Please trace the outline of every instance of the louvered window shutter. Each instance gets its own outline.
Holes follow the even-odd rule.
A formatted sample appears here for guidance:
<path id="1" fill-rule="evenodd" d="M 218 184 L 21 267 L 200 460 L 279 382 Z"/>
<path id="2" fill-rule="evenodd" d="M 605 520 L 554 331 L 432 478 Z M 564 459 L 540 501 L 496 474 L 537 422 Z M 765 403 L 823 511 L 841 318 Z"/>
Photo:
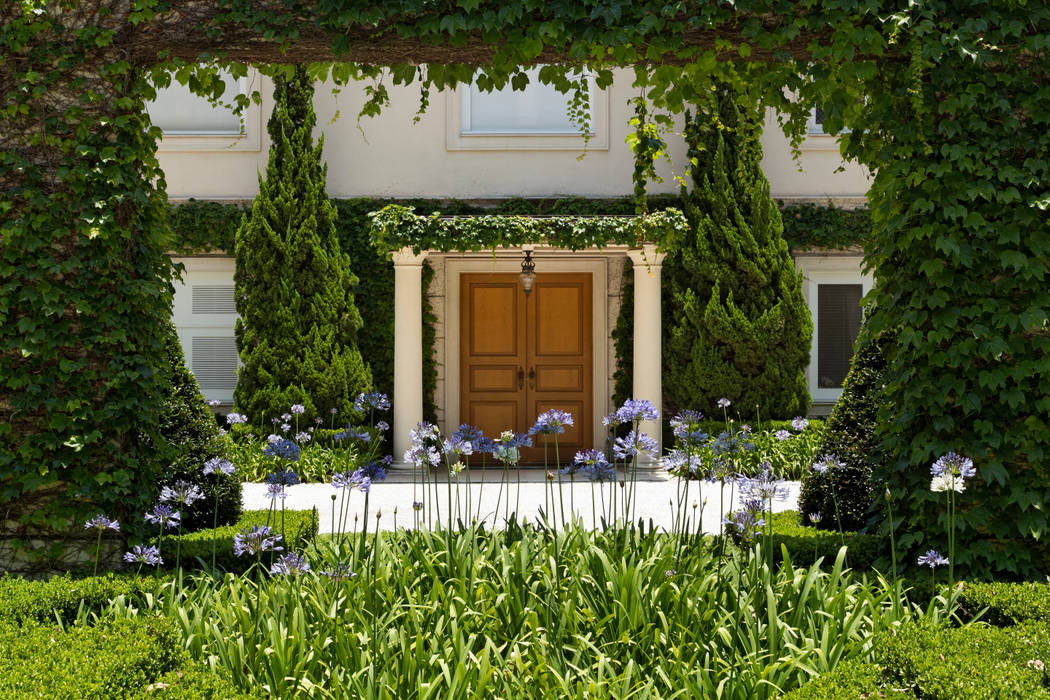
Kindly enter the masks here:
<path id="1" fill-rule="evenodd" d="M 202 389 L 231 396 L 236 384 L 236 376 L 238 365 L 238 353 L 234 337 L 194 336 L 192 340 L 192 371 Z"/>
<path id="2" fill-rule="evenodd" d="M 817 306 L 818 388 L 840 388 L 849 369 L 855 342 L 860 330 L 862 315 L 860 303 L 863 293 L 862 284 L 819 284 Z"/>
<path id="3" fill-rule="evenodd" d="M 192 290 L 192 313 L 196 315 L 203 314 L 236 314 L 236 309 L 234 298 L 234 285 L 193 285 Z"/>

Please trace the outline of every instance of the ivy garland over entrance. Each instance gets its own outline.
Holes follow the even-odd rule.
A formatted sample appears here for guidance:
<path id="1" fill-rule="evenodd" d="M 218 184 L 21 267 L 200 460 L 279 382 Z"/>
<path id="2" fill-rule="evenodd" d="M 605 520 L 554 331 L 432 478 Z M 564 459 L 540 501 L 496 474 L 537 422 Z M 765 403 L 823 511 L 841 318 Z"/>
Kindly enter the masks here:
<path id="1" fill-rule="evenodd" d="M 984 481 L 959 515 L 960 566 L 1031 573 L 1046 569 L 1050 492 L 1050 221 L 1050 6 L 1018 0 L 934 0 L 929 2 L 740 0 L 734 3 L 561 0 L 364 3 L 344 0 L 15 0 L 0 8 L 0 496 L 6 504 L 4 541 L 26 546 L 30 537 L 60 535 L 99 509 L 115 516 L 140 510 L 148 500 L 159 458 L 141 447 L 140 434 L 155 432 L 163 326 L 172 295 L 163 176 L 144 103 L 172 72 L 198 92 L 213 96 L 221 90 L 216 70 L 229 61 L 251 61 L 272 75 L 288 62 L 314 62 L 315 77 L 370 81 L 363 116 L 375 116 L 389 100 L 388 84 L 419 83 L 421 110 L 432 92 L 473 78 L 482 88 L 525 85 L 524 66 L 547 63 L 539 78 L 567 91 L 580 90 L 580 69 L 591 69 L 600 87 L 611 82 L 610 66 L 630 64 L 654 111 L 678 112 L 707 93 L 712 77 L 733 82 L 758 105 L 779 109 L 794 143 L 802 141 L 809 104 L 823 104 L 826 130 L 851 129 L 842 138 L 844 153 L 871 168 L 874 234 L 866 256 L 877 277 L 877 332 L 894 326 L 901 342 L 889 352 L 890 376 L 881 440 L 897 522 L 900 544 L 911 553 L 939 543 L 937 496 L 928 491 L 928 465 L 950 449 L 972 456 Z"/>

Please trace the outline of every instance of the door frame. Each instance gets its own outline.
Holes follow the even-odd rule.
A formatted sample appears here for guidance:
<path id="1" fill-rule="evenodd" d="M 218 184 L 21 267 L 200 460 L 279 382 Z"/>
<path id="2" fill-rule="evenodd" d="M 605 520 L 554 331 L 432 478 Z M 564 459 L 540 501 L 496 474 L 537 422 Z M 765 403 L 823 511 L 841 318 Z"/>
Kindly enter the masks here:
<path id="1" fill-rule="evenodd" d="M 572 251 L 535 246 L 532 252 L 539 272 L 591 273 L 592 277 L 592 407 L 593 419 L 592 434 L 596 449 L 604 447 L 609 432 L 600 419 L 609 411 L 609 381 L 610 357 L 608 295 L 609 263 L 621 264 L 626 248 L 607 248 L 600 251 Z M 443 432 L 447 433 L 460 425 L 460 274 L 520 273 L 523 256 L 521 249 L 502 250 L 472 254 L 452 254 L 444 256 L 445 312 L 444 324 L 445 336 L 443 346 L 439 341 L 439 354 L 443 359 L 445 374 L 443 391 L 438 389 L 444 410 Z"/>

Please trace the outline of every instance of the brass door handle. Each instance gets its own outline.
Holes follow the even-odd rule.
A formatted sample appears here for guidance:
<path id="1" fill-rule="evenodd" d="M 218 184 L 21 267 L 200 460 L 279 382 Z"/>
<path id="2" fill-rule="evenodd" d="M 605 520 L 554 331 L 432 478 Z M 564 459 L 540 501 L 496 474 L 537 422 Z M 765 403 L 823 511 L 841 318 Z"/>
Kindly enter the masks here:
<path id="1" fill-rule="evenodd" d="M 524 385 L 524 371 L 522 367 L 519 367 L 517 372 L 518 384 L 518 390 L 522 389 Z"/>
<path id="2" fill-rule="evenodd" d="M 529 376 L 529 389 L 535 389 L 535 380 L 536 374 L 534 368 L 530 368 L 528 376 Z"/>

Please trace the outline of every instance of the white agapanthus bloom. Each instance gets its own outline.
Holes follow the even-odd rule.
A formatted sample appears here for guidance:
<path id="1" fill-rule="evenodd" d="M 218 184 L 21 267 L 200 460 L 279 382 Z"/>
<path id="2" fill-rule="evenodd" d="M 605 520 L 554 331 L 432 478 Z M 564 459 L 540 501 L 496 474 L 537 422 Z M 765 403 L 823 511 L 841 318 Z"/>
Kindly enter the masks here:
<path id="1" fill-rule="evenodd" d="M 965 491 L 965 480 L 960 476 L 946 472 L 942 474 L 934 476 L 931 481 L 930 490 L 935 493 L 944 492 L 951 490 L 961 493 Z"/>

